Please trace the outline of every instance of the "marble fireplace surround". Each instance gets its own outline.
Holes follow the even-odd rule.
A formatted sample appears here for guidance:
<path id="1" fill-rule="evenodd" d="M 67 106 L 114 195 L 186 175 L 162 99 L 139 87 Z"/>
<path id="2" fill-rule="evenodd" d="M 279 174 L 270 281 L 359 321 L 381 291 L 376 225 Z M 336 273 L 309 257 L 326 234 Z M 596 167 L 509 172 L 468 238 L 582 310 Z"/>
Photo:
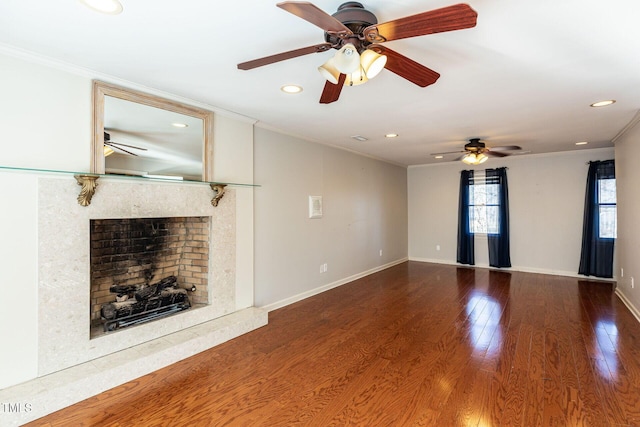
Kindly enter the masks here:
<path id="1" fill-rule="evenodd" d="M 229 187 L 217 207 L 210 205 L 213 193 L 208 185 L 183 183 L 147 182 L 104 177 L 99 179 L 97 190 L 89 206 L 83 207 L 76 202 L 80 188 L 71 176 L 39 178 L 38 190 L 38 378 L 0 391 L 2 401 L 15 401 L 21 397 L 30 403 L 31 411 L 1 421 L 16 425 L 34 419 L 151 372 L 267 324 L 267 312 L 253 307 L 236 310 L 236 232 L 236 210 L 235 189 Z M 169 217 L 206 216 L 211 217 L 209 261 L 209 305 L 91 339 L 89 334 L 90 254 L 89 236 L 91 218 Z"/>

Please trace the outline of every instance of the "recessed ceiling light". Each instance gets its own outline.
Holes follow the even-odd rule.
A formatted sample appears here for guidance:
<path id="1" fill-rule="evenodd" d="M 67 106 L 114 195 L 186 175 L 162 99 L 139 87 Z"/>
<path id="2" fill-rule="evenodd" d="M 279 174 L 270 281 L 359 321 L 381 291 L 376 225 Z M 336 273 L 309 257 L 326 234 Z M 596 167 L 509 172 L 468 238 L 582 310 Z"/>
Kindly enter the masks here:
<path id="1" fill-rule="evenodd" d="M 289 94 L 294 94 L 302 92 L 302 87 L 297 85 L 285 85 L 281 87 L 281 89 L 282 91 Z"/>
<path id="2" fill-rule="evenodd" d="M 436 159 L 442 159 L 445 157 L 442 155 L 437 155 L 433 157 Z"/>
<path id="3" fill-rule="evenodd" d="M 589 143 L 586 141 L 579 141 L 581 142 L 576 142 L 575 145 L 586 145 Z"/>
<path id="4" fill-rule="evenodd" d="M 616 102 L 615 100 L 603 100 L 605 101 L 601 101 L 593 103 L 589 106 L 594 107 L 601 107 L 608 106 Z"/>
<path id="5" fill-rule="evenodd" d="M 398 134 L 394 133 L 389 133 L 384 136 L 387 138 L 394 138 L 398 137 Z"/>
<path id="6" fill-rule="evenodd" d="M 183 123 L 172 123 L 172 126 L 180 128 L 184 128 L 188 127 L 188 125 Z"/>
<path id="7" fill-rule="evenodd" d="M 118 0 L 79 0 L 81 3 L 97 12 L 114 15 L 118 14 L 122 12 L 123 8 L 121 4 Z"/>
<path id="8" fill-rule="evenodd" d="M 369 139 L 361 135 L 353 135 L 355 136 L 351 136 L 351 138 L 362 142 L 362 141 L 366 141 Z"/>

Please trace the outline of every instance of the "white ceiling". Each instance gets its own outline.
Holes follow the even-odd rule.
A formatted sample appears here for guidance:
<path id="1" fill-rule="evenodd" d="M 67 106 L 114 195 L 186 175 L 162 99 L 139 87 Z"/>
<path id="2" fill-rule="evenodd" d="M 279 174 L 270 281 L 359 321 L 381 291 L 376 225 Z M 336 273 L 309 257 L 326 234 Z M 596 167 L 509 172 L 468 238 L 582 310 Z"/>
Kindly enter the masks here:
<path id="1" fill-rule="evenodd" d="M 324 42 L 323 30 L 275 6 L 276 0 L 213 1 L 123 0 L 124 13 L 114 16 L 97 14 L 74 0 L 1 0 L 0 5 L 0 43 L 73 64 L 250 117 L 263 126 L 320 143 L 337 146 L 403 165 L 441 162 L 428 153 L 459 150 L 469 138 L 480 137 L 490 146 L 516 144 L 532 154 L 612 146 L 611 140 L 631 121 L 640 106 L 640 2 L 636 0 L 471 0 L 467 3 L 479 13 L 476 28 L 387 42 L 387 46 L 442 74 L 436 83 L 423 89 L 387 71 L 362 86 L 345 87 L 338 101 L 324 106 L 318 102 L 324 83 L 316 69 L 336 51 L 313 54 L 247 71 L 237 70 L 236 63 Z M 363 4 L 383 22 L 457 3 L 445 0 L 364 0 Z M 332 15 L 342 0 L 316 0 L 312 3 Z M 299 95 L 285 95 L 279 88 L 286 83 L 300 84 L 305 90 Z M 616 99 L 614 106 L 590 109 L 589 104 L 605 99 Z M 362 143 L 349 138 L 360 134 L 370 139 Z M 388 132 L 399 133 L 398 139 L 384 139 Z M 575 141 L 590 141 L 586 146 L 575 146 Z"/>

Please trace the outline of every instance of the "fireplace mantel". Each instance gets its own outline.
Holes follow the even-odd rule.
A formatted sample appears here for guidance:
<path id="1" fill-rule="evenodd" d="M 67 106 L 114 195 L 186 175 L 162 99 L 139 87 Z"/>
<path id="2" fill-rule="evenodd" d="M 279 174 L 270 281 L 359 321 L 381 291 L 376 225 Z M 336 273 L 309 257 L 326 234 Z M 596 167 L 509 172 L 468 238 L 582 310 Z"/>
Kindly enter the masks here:
<path id="1" fill-rule="evenodd" d="M 85 207 L 90 205 L 93 197 L 97 190 L 99 179 L 112 179 L 128 181 L 137 181 L 142 183 L 157 182 L 162 182 L 175 185 L 193 185 L 208 186 L 213 191 L 213 195 L 209 203 L 216 208 L 224 195 L 227 186 L 234 187 L 259 187 L 259 185 L 243 183 L 217 182 L 199 181 L 176 179 L 168 177 L 163 177 L 140 175 L 97 174 L 90 173 L 58 170 L 23 168 L 4 166 L 0 166 L 0 171 L 13 172 L 27 172 L 43 174 L 68 175 L 73 176 L 81 188 L 80 192 L 76 199 L 78 204 Z"/>

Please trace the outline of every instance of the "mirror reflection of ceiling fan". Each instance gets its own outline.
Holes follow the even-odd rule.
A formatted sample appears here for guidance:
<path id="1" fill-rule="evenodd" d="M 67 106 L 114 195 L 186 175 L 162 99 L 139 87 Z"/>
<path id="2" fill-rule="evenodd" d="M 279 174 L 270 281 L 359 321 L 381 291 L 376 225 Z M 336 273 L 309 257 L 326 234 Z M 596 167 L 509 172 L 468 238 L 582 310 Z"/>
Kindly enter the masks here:
<path id="1" fill-rule="evenodd" d="M 138 155 L 124 148 L 125 147 L 135 150 L 147 151 L 147 149 L 145 148 L 117 142 L 111 140 L 110 134 L 104 131 L 104 157 L 108 156 L 116 152 L 123 152 L 130 155 L 134 156 L 138 156 Z"/>
<path id="2" fill-rule="evenodd" d="M 361 3 L 353 1 L 343 3 L 333 15 L 329 15 L 311 3 L 302 1 L 283 1 L 277 6 L 323 29 L 326 42 L 241 63 L 236 66 L 242 70 L 248 70 L 304 55 L 336 49 L 337 53 L 318 69 L 327 80 L 319 102 L 325 104 L 337 101 L 343 86 L 349 86 L 361 84 L 372 78 L 384 68 L 421 87 L 425 87 L 436 82 L 440 74 L 381 44 L 388 41 L 469 28 L 476 26 L 477 14 L 468 4 L 458 4 L 417 14 L 379 24 L 374 14 L 364 8 Z"/>
<path id="3" fill-rule="evenodd" d="M 431 156 L 442 156 L 450 154 L 458 154 L 462 153 L 463 154 L 454 160 L 460 160 L 471 165 L 477 165 L 485 162 L 490 157 L 505 157 L 513 154 L 523 149 L 519 146 L 512 145 L 506 146 L 487 147 L 485 143 L 478 138 L 473 138 L 464 146 L 464 150 L 450 152 L 432 153 Z"/>

